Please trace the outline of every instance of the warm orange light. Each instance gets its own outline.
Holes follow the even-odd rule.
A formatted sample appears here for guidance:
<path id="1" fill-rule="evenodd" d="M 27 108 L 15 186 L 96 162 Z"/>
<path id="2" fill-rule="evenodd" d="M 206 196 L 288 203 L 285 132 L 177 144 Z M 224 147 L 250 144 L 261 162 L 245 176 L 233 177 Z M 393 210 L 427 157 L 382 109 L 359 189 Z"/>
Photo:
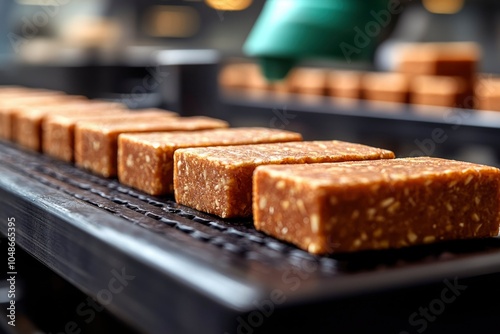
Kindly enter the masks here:
<path id="1" fill-rule="evenodd" d="M 253 0 L 205 0 L 206 3 L 211 7 L 217 10 L 232 11 L 238 11 L 243 10 L 247 8 L 252 4 Z"/>
<path id="2" fill-rule="evenodd" d="M 159 37 L 188 37 L 192 36 L 198 32 L 200 24 L 200 20 L 198 12 L 191 7 L 183 6 L 152 6 L 145 14 L 145 30 L 149 35 Z"/>
<path id="3" fill-rule="evenodd" d="M 454 14 L 458 12 L 463 8 L 464 4 L 464 0 L 423 0 L 423 5 L 429 12 L 439 14 Z"/>

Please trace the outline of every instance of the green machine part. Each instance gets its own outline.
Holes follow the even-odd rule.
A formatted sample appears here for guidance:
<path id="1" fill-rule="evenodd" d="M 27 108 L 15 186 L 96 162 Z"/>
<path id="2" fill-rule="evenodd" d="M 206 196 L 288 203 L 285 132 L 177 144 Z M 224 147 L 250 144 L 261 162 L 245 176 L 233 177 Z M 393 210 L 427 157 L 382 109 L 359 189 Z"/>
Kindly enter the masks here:
<path id="1" fill-rule="evenodd" d="M 257 58 L 261 66 L 264 76 L 269 80 L 279 80 L 284 78 L 292 67 L 305 58 L 333 58 L 344 59 L 348 62 L 364 59 L 369 59 L 373 54 L 379 38 L 384 28 L 389 25 L 394 15 L 399 14 L 402 10 L 401 0 L 268 0 L 244 45 L 244 50 L 247 55 Z"/>

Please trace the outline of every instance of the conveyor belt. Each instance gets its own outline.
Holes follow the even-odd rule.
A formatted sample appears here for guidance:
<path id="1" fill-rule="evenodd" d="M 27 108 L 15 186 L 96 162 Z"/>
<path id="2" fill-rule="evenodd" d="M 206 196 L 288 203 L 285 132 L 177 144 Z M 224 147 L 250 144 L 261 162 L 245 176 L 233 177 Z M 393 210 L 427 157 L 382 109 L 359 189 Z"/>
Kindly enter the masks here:
<path id="1" fill-rule="evenodd" d="M 126 290 L 115 297 L 108 308 L 138 328 L 147 332 L 210 333 L 236 332 L 239 323 L 237 317 L 255 310 L 260 301 L 266 300 L 277 290 L 286 294 L 286 301 L 273 307 L 300 307 L 362 294 L 442 281 L 446 278 L 469 277 L 500 271 L 500 240 L 495 238 L 483 240 L 451 242 L 392 251 L 367 252 L 324 257 L 314 256 L 256 231 L 250 221 L 233 221 L 225 220 L 179 205 L 170 197 L 152 197 L 122 185 L 115 179 L 107 180 L 41 154 L 24 151 L 9 143 L 0 143 L 0 220 L 14 215 L 18 223 L 18 244 L 86 293 L 95 296 L 109 282 L 111 270 L 123 268 L 135 277 Z M 205 321 L 190 321 L 200 316 Z M 3 223 L 0 230 L 5 234 L 5 227 Z"/>

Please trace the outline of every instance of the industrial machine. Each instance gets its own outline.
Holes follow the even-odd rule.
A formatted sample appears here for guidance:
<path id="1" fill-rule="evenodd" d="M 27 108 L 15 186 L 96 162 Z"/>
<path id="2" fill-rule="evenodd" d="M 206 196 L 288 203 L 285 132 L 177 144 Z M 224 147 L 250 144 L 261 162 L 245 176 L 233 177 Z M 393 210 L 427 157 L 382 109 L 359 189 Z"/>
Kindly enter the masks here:
<path id="1" fill-rule="evenodd" d="M 369 1 L 356 1 L 336 0 L 314 1 L 300 0 L 292 2 L 288 1 L 272 0 L 267 2 L 245 45 L 245 51 L 250 56 L 258 58 L 263 70 L 264 75 L 271 80 L 284 78 L 291 68 L 305 58 L 337 58 L 349 60 L 369 59 L 373 55 L 375 47 L 385 33 L 384 29 L 388 26 L 403 9 L 401 3 L 389 3 L 385 0 Z"/>

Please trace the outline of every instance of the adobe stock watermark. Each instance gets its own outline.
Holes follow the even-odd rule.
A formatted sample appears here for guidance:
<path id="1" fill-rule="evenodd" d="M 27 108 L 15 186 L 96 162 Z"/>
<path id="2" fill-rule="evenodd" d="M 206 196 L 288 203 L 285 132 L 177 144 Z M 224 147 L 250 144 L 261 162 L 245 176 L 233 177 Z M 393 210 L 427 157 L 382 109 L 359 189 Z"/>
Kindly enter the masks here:
<path id="1" fill-rule="evenodd" d="M 311 274 L 317 271 L 319 266 L 316 262 L 302 260 L 300 264 L 300 269 L 289 269 L 283 273 L 281 279 L 286 289 L 273 289 L 266 299 L 254 301 L 255 310 L 251 312 L 244 317 L 238 316 L 236 320 L 238 324 L 236 328 L 236 334 L 252 334 L 260 327 L 264 324 L 265 320 L 273 315 L 277 307 L 285 302 L 287 298 L 287 293 L 297 291 L 305 281 L 311 277 Z M 223 334 L 231 334 L 226 332 Z"/>
<path id="2" fill-rule="evenodd" d="M 165 68 L 160 65 L 152 66 L 146 68 L 147 74 L 143 77 L 141 83 L 136 85 L 131 89 L 130 93 L 121 94 L 120 101 L 131 108 L 135 108 L 139 107 L 142 102 L 147 98 L 149 92 L 155 91 L 166 79 L 170 74 Z"/>
<path id="3" fill-rule="evenodd" d="M 69 4 L 72 0 L 42 0 L 38 2 L 40 6 L 40 10 L 36 11 L 30 16 L 23 16 L 21 19 L 21 35 L 10 32 L 6 35 L 13 49 L 17 54 L 24 43 L 28 41 L 33 40 L 44 27 L 48 26 L 52 19 L 59 15 L 62 6 Z"/>
<path id="4" fill-rule="evenodd" d="M 388 27 L 392 20 L 394 15 L 400 14 L 404 8 L 403 2 L 408 2 L 412 0 L 403 1 L 405 0 L 390 0 L 388 3 L 387 8 L 378 11 L 371 10 L 370 14 L 373 19 L 365 24 L 363 29 L 358 26 L 354 27 L 355 37 L 351 44 L 343 41 L 339 46 L 345 58 L 349 64 L 353 61 L 351 57 L 355 54 L 358 55 L 362 52 L 362 50 L 369 46 L 373 39 L 380 35 L 384 28 Z"/>
<path id="5" fill-rule="evenodd" d="M 419 307 L 419 309 L 411 314 L 408 319 L 408 323 L 418 333 L 423 333 L 429 326 L 429 324 L 435 322 L 440 315 L 445 311 L 447 306 L 455 302 L 460 295 L 467 289 L 467 285 L 462 285 L 458 283 L 458 279 L 456 276 L 451 283 L 447 278 L 443 282 L 445 286 L 441 291 L 440 296 L 432 300 L 424 307 Z M 398 334 L 411 334 L 411 332 L 406 331 L 402 331 Z"/>
<path id="6" fill-rule="evenodd" d="M 7 324 L 15 328 L 16 324 L 16 279 L 17 275 L 16 260 L 16 217 L 9 217 L 7 220 L 7 239 L 8 243 L 7 254 L 7 280 L 9 288 L 7 295 L 9 301 L 7 309 Z"/>
<path id="7" fill-rule="evenodd" d="M 287 112 L 287 106 L 284 106 L 281 110 L 277 108 L 273 108 L 272 112 L 274 116 L 271 119 L 269 125 L 272 128 L 285 129 L 291 122 L 291 120 L 293 120 L 298 116 L 295 114 Z"/>
<path id="8" fill-rule="evenodd" d="M 112 303 L 114 296 L 122 292 L 136 276 L 127 274 L 126 268 L 123 268 L 119 271 L 113 268 L 111 271 L 112 278 L 108 281 L 107 287 L 100 290 L 97 294 L 95 299 L 89 296 L 86 300 L 78 305 L 77 306 L 75 311 L 78 316 L 87 324 L 91 323 L 95 318 L 97 313 L 103 311 L 105 306 Z M 48 334 L 78 334 L 82 332 L 82 329 L 76 320 L 67 321 L 62 331 L 55 333 L 48 332 Z"/>

